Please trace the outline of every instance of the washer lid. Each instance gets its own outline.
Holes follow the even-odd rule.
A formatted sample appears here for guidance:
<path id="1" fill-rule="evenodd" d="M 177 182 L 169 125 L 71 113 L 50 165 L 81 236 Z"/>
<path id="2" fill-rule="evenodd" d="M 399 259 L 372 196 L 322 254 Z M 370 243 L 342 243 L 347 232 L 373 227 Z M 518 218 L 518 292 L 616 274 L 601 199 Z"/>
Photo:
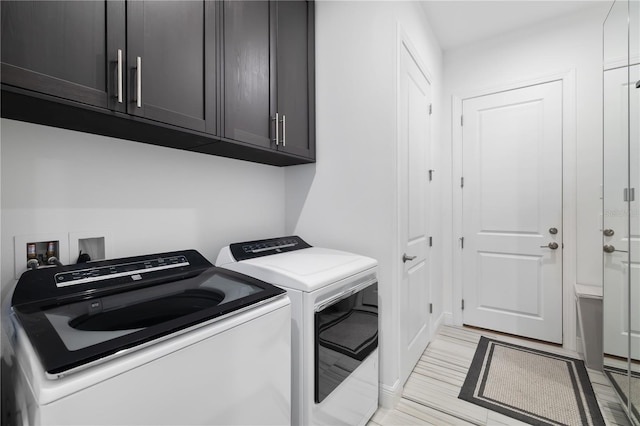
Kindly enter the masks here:
<path id="1" fill-rule="evenodd" d="M 281 287 L 303 291 L 310 292 L 366 270 L 376 268 L 378 263 L 375 259 L 364 256 L 337 250 L 314 247 L 303 249 L 225 264 L 219 266 L 240 272 Z"/>
<path id="2" fill-rule="evenodd" d="M 257 304 L 284 294 L 284 290 L 254 278 L 212 266 L 201 254 L 194 250 L 180 251 L 101 261 L 25 272 L 17 283 L 12 299 L 12 309 L 31 342 L 45 370 L 52 379 L 114 358 L 221 319 Z"/>

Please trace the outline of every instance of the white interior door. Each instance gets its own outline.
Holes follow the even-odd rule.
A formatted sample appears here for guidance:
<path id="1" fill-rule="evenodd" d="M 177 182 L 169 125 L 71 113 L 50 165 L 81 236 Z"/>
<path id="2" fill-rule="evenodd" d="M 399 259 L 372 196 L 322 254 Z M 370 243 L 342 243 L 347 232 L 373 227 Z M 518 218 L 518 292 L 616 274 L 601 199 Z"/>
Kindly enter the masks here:
<path id="1" fill-rule="evenodd" d="M 604 234 L 604 283 L 603 313 L 604 353 L 627 358 L 630 349 L 632 359 L 640 360 L 640 313 L 637 307 L 640 300 L 640 223 L 639 219 L 640 187 L 640 174 L 636 165 L 640 163 L 640 135 L 638 113 L 640 106 L 640 90 L 635 90 L 635 83 L 640 77 L 640 66 L 633 66 L 628 71 L 626 67 L 605 71 L 604 76 L 604 101 L 606 105 L 604 119 L 604 214 L 603 222 Z M 634 188 L 635 196 L 634 201 L 625 201 L 625 188 Z M 630 114 L 637 114 L 630 122 Z"/>
<path id="2" fill-rule="evenodd" d="M 463 100 L 462 104 L 463 202 L 462 276 L 463 282 L 463 323 L 469 325 L 562 344 L 562 81 L 554 81 Z"/>
<path id="3" fill-rule="evenodd" d="M 399 91 L 399 135 L 398 158 L 399 188 L 399 232 L 401 256 L 399 260 L 402 269 L 400 322 L 401 344 L 401 382 L 405 382 L 429 342 L 430 322 L 429 302 L 430 300 L 429 231 L 428 187 L 429 183 L 428 158 L 430 143 L 430 121 L 429 117 L 430 93 L 430 83 L 412 55 L 403 43 L 400 60 Z"/>

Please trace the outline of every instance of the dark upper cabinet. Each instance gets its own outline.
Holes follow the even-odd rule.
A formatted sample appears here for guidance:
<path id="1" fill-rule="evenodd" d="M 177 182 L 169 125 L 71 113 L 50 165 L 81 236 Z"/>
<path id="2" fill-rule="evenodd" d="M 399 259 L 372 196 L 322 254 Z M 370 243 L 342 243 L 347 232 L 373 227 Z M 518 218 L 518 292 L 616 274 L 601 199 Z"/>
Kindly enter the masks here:
<path id="1" fill-rule="evenodd" d="M 209 1 L 135 1 L 127 2 L 127 65 L 128 94 L 127 111 L 131 114 L 194 130 L 216 134 L 216 75 L 215 71 L 216 37 L 216 3 Z"/>
<path id="2" fill-rule="evenodd" d="M 151 0 L 126 0 L 16 1 L 2 0 L 0 4 L 1 18 L 1 48 L 2 116 L 9 118 L 228 157 L 282 166 L 312 162 L 315 156 L 314 3 L 302 0 L 273 1 Z"/>
<path id="3" fill-rule="evenodd" d="M 2 83 L 97 107 L 125 111 L 127 105 L 118 102 L 117 91 L 118 50 L 123 54 L 125 43 L 125 0 L 103 1 L 3 1 L 0 7 L 1 15 L 1 69 Z"/>
<path id="4" fill-rule="evenodd" d="M 278 149 L 285 152 L 306 157 L 315 157 L 315 108 L 314 23 L 314 4 L 307 1 L 301 0 L 291 0 L 289 1 L 276 1 L 277 15 L 276 35 L 277 105 L 278 118 L 280 123 Z"/>
<path id="5" fill-rule="evenodd" d="M 224 137 L 313 159 L 315 153 L 315 111 L 313 107 L 315 86 L 314 75 L 314 41 L 313 37 L 314 7 L 312 2 L 301 0 L 275 1 L 245 1 L 232 0 L 223 2 L 224 32 L 223 40 L 224 52 L 223 93 Z"/>
<path id="6" fill-rule="evenodd" d="M 223 9 L 223 77 L 222 75 L 224 137 L 268 148 L 272 145 L 271 139 L 275 133 L 270 119 L 275 113 L 275 98 L 271 89 L 275 84 L 275 72 L 271 57 L 272 6 L 268 1 L 251 1 L 225 0 L 222 5 Z"/>
<path id="7" fill-rule="evenodd" d="M 1 9 L 2 19 L 2 83 L 98 107 L 126 113 L 198 131 L 216 134 L 216 3 L 208 1 L 99 1 L 3 1 Z"/>

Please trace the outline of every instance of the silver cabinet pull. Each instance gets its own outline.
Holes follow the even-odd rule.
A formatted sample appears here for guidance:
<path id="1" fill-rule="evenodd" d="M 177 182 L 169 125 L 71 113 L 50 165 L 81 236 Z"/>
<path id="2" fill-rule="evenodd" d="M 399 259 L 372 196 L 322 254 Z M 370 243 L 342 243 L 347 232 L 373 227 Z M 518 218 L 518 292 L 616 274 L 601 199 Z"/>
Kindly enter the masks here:
<path id="1" fill-rule="evenodd" d="M 137 66 L 136 71 L 137 76 L 136 81 L 137 85 L 136 90 L 136 103 L 138 108 L 141 108 L 142 104 L 141 99 L 141 91 L 142 93 L 141 86 L 142 75 L 141 64 L 141 57 L 138 56 L 136 66 Z"/>
<path id="2" fill-rule="evenodd" d="M 559 246 L 558 243 L 554 242 L 551 242 L 547 245 L 539 246 L 542 248 L 548 248 L 552 250 L 554 250 L 558 249 Z"/>
<path id="3" fill-rule="evenodd" d="M 123 81 L 122 58 L 122 50 L 118 48 L 117 53 L 117 95 L 118 103 L 123 103 Z"/>
<path id="4" fill-rule="evenodd" d="M 278 118 L 279 116 L 277 112 L 276 112 L 274 117 L 272 120 L 275 124 L 275 139 L 273 139 L 277 147 L 279 144 L 279 122 Z"/>
<path id="5" fill-rule="evenodd" d="M 282 143 L 283 147 L 286 147 L 286 117 L 283 113 L 281 123 L 282 121 Z"/>
<path id="6" fill-rule="evenodd" d="M 603 251 L 607 253 L 619 252 L 628 253 L 628 251 L 618 250 L 617 251 L 613 245 L 611 245 L 608 244 L 603 246 Z"/>
<path id="7" fill-rule="evenodd" d="M 417 258 L 415 257 L 417 256 L 409 256 L 405 253 L 404 252 L 402 259 L 404 264 L 405 263 L 408 261 L 412 261 Z"/>

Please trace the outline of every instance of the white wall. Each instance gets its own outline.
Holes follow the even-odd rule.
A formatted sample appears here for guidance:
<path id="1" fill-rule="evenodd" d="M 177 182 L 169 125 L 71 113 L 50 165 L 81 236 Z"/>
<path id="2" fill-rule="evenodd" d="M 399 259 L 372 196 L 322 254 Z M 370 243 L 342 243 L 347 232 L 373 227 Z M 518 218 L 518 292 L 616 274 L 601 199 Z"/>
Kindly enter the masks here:
<path id="1" fill-rule="evenodd" d="M 316 6 L 316 80 L 317 164 L 291 167 L 286 170 L 286 228 L 288 232 L 297 234 L 313 245 L 336 248 L 371 256 L 379 261 L 380 323 L 380 370 L 383 393 L 395 393 L 403 384 L 399 383 L 399 322 L 398 301 L 395 296 L 398 279 L 396 176 L 396 73 L 399 24 L 408 35 L 432 77 L 432 93 L 435 112 L 432 121 L 433 168 L 438 170 L 437 158 L 440 150 L 441 94 L 442 87 L 441 52 L 428 26 L 425 15 L 417 2 L 381 2 L 317 1 Z M 434 303 L 434 319 L 442 313 L 442 285 L 439 250 L 435 250 L 432 297 Z M 439 205 L 439 186 L 434 183 L 433 205 Z M 435 214 L 434 230 L 440 230 L 439 214 Z"/>
<path id="2" fill-rule="evenodd" d="M 498 37 L 449 51 L 444 54 L 445 93 L 447 122 L 451 123 L 451 98 L 510 84 L 575 70 L 577 156 L 577 215 L 575 219 L 577 236 L 577 256 L 575 260 L 577 281 L 584 284 L 601 285 L 602 269 L 602 257 L 600 223 L 601 206 L 600 189 L 602 178 L 602 24 L 610 5 L 594 3 L 594 7 Z M 443 192 L 443 217 L 447 231 L 451 230 L 452 206 L 452 182 L 460 178 L 452 176 Z M 444 239 L 452 245 L 446 248 L 445 264 L 452 265 L 451 260 L 457 236 L 449 235 Z M 445 303 L 452 311 L 458 309 L 458 303 L 453 301 L 449 286 L 445 292 Z M 443 151 L 443 163 L 450 167 L 452 159 L 450 151 Z M 446 127 L 444 139 L 451 142 L 451 127 Z M 444 281 L 450 283 L 452 270 L 445 270 Z M 446 172 L 451 175 L 451 168 Z"/>
<path id="3" fill-rule="evenodd" d="M 118 257 L 194 248 L 214 263 L 219 249 L 230 242 L 271 237 L 284 234 L 284 169 L 88 134 L 15 121 L 2 118 L 0 125 L 1 147 L 1 251 L 2 291 L 3 297 L 14 278 L 14 236 L 92 231 L 107 232 L 111 257 Z"/>

